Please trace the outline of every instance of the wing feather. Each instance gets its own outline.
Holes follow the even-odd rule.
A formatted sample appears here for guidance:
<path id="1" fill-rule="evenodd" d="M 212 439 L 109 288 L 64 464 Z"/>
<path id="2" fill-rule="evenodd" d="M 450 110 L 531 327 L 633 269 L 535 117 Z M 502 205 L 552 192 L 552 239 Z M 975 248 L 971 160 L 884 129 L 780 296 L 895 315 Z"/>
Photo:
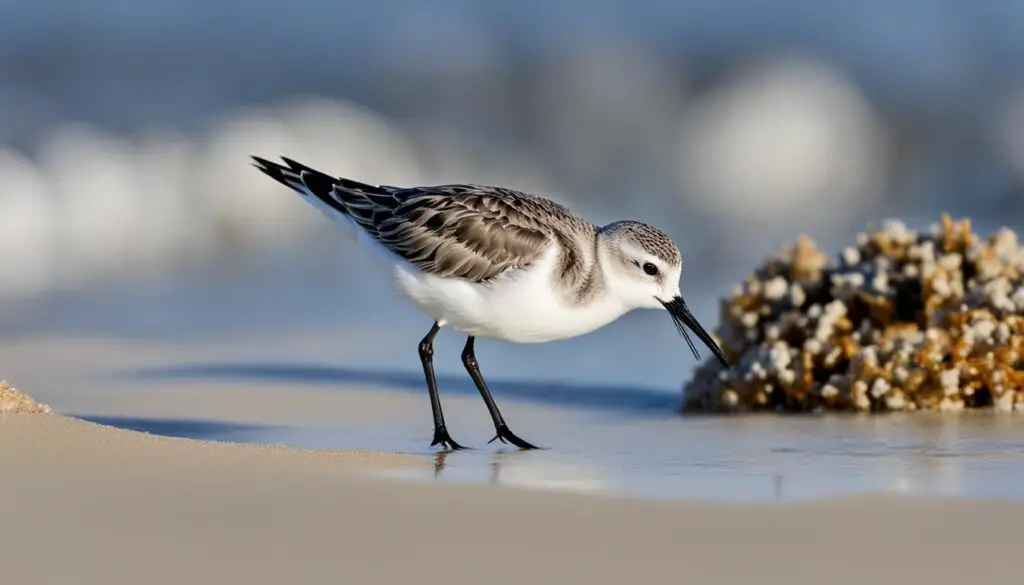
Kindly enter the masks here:
<path id="1" fill-rule="evenodd" d="M 384 247 L 423 271 L 437 276 L 462 278 L 475 282 L 486 282 L 510 270 L 526 268 L 557 242 L 562 248 L 571 247 L 573 236 L 558 231 L 554 226 L 560 223 L 581 238 L 592 236 L 593 226 L 572 214 L 568 209 L 547 199 L 505 188 L 464 184 L 404 188 L 382 185 L 372 185 L 323 173 L 283 156 L 286 167 L 258 157 L 253 158 L 258 168 L 276 180 L 302 193 L 312 194 L 334 212 L 347 216 Z M 583 269 L 583 264 L 569 248 L 560 257 L 560 271 L 566 274 Z"/>
<path id="2" fill-rule="evenodd" d="M 458 277 L 477 282 L 487 281 L 511 269 L 523 268 L 536 261 L 553 242 L 542 216 L 556 211 L 553 205 L 517 192 L 492 188 L 458 185 L 441 187 L 409 189 L 394 192 L 388 212 L 382 204 L 368 226 L 376 240 L 393 252 L 426 272 L 445 277 Z M 374 204 L 384 203 L 377 198 Z"/>

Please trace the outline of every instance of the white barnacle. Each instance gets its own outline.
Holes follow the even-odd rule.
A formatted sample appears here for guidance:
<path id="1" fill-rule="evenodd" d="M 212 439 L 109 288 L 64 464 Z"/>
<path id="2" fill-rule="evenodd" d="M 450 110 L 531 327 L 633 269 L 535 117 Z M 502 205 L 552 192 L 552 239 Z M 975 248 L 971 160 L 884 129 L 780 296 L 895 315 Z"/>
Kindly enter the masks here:
<path id="1" fill-rule="evenodd" d="M 888 394 L 885 398 L 885 402 L 886 406 L 889 410 L 898 411 L 905 409 L 907 406 L 907 402 L 902 391 L 897 390 Z"/>
<path id="2" fill-rule="evenodd" d="M 876 348 L 870 346 L 863 348 L 861 354 L 861 358 L 865 364 L 873 366 L 879 366 L 878 357 Z"/>
<path id="3" fill-rule="evenodd" d="M 993 408 L 998 412 L 1009 412 L 1013 410 L 1015 393 L 1011 391 L 1007 391 L 1001 387 L 997 389 L 993 389 Z"/>
<path id="4" fill-rule="evenodd" d="M 888 275 L 884 272 L 880 272 L 873 277 L 872 282 L 872 287 L 876 292 L 883 293 L 887 292 L 889 285 Z"/>
<path id="5" fill-rule="evenodd" d="M 759 317 L 756 312 L 745 312 L 740 319 L 745 328 L 751 329 L 754 328 L 757 324 Z"/>
<path id="6" fill-rule="evenodd" d="M 890 383 L 883 378 L 879 377 L 875 379 L 870 388 L 871 395 L 877 399 L 885 395 L 891 388 Z"/>
<path id="7" fill-rule="evenodd" d="M 960 370 L 957 366 L 949 369 L 943 370 L 940 374 L 940 386 L 942 387 L 943 393 L 947 396 L 953 396 L 959 394 L 960 388 Z"/>
<path id="8" fill-rule="evenodd" d="M 816 340 L 823 342 L 829 339 L 832 335 L 834 331 L 834 327 L 830 323 L 822 321 L 818 323 L 813 336 Z"/>
<path id="9" fill-rule="evenodd" d="M 843 354 L 842 348 L 839 346 L 834 346 L 828 353 L 825 357 L 824 362 L 827 367 L 831 367 L 837 363 L 839 359 Z"/>
<path id="10" fill-rule="evenodd" d="M 966 346 L 965 351 L 967 351 L 974 346 L 976 341 L 975 336 L 975 330 L 970 326 L 964 325 L 961 332 L 961 339 Z"/>
<path id="11" fill-rule="evenodd" d="M 894 370 L 894 376 L 898 382 L 902 383 L 906 383 L 909 378 L 909 372 L 906 367 L 901 365 L 902 366 L 897 366 Z"/>
<path id="12" fill-rule="evenodd" d="M 861 257 L 860 251 L 854 247 L 846 247 L 842 252 L 842 258 L 846 265 L 850 266 L 854 266 L 860 263 Z"/>
<path id="13" fill-rule="evenodd" d="M 723 405 L 730 408 L 734 408 L 738 405 L 739 401 L 739 397 L 736 391 L 731 389 L 727 389 L 722 395 L 722 401 Z"/>
<path id="14" fill-rule="evenodd" d="M 935 246 L 933 241 L 928 240 L 921 243 L 915 250 L 922 264 L 935 264 Z"/>
<path id="15" fill-rule="evenodd" d="M 786 386 L 791 386 L 795 383 L 796 379 L 796 372 L 791 369 L 785 369 L 778 372 L 777 376 L 780 383 Z"/>
<path id="16" fill-rule="evenodd" d="M 965 405 L 963 401 L 957 398 L 953 398 L 949 396 L 945 396 L 939 404 L 939 411 L 950 411 L 954 412 L 963 410 Z"/>
<path id="17" fill-rule="evenodd" d="M 958 279 L 951 281 L 951 287 L 954 298 L 960 298 L 964 297 L 966 291 L 965 288 L 965 282 L 961 279 Z"/>
<path id="18" fill-rule="evenodd" d="M 1010 295 L 1012 286 L 1009 280 L 1005 277 L 1000 276 L 987 282 L 983 285 L 983 294 L 988 304 L 995 309 L 1005 312 L 1012 312 L 1016 310 L 1016 304 L 1014 300 Z"/>
<path id="19" fill-rule="evenodd" d="M 771 300 L 779 300 L 784 296 L 788 288 L 788 284 L 785 279 L 780 276 L 776 276 L 767 282 L 764 287 L 764 298 Z"/>
<path id="20" fill-rule="evenodd" d="M 959 253 L 949 253 L 941 256 L 937 261 L 940 267 L 941 268 L 947 271 L 953 271 L 958 269 L 961 267 L 963 259 Z"/>
<path id="21" fill-rule="evenodd" d="M 952 294 L 952 289 L 946 272 L 938 272 L 932 282 L 932 288 L 935 294 L 942 298 L 949 298 Z"/>
<path id="22" fill-rule="evenodd" d="M 794 307 L 801 307 L 806 300 L 806 294 L 802 286 L 796 283 L 794 283 L 790 288 L 790 302 Z"/>
<path id="23" fill-rule="evenodd" d="M 870 407 L 870 400 L 867 395 L 868 387 L 866 383 L 861 380 L 857 380 L 852 387 L 852 394 L 854 405 L 858 410 L 868 410 Z"/>
<path id="24" fill-rule="evenodd" d="M 843 317 L 847 314 L 847 306 L 840 300 L 836 299 L 827 304 L 825 308 L 825 314 L 831 320 L 835 321 Z"/>
<path id="25" fill-rule="evenodd" d="M 787 368 L 791 362 L 791 358 L 790 349 L 787 344 L 780 342 L 772 343 L 769 353 L 770 367 L 772 371 L 779 372 Z"/>
<path id="26" fill-rule="evenodd" d="M 908 228 L 904 222 L 897 219 L 891 218 L 884 221 L 882 225 L 884 232 L 897 243 L 904 245 L 912 243 L 916 238 L 916 234 Z"/>
<path id="27" fill-rule="evenodd" d="M 824 346 L 823 341 L 813 337 L 805 340 L 804 345 L 804 350 L 813 355 L 817 355 L 823 352 Z"/>
<path id="28" fill-rule="evenodd" d="M 1017 311 L 1024 311 L 1024 285 L 1020 285 L 1015 290 L 1010 298 L 1016 307 Z"/>
<path id="29" fill-rule="evenodd" d="M 976 321 L 972 326 L 972 335 L 976 341 L 991 342 L 993 334 L 996 328 L 996 324 L 992 321 L 987 319 Z"/>

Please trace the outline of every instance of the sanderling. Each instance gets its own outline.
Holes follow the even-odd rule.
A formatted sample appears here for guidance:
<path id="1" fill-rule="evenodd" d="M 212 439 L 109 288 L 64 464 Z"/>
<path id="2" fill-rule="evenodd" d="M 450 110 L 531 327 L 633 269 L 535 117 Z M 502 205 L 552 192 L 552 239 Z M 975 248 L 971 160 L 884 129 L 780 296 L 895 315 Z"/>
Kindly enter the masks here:
<path id="1" fill-rule="evenodd" d="M 464 184 L 412 187 L 379 186 L 333 177 L 282 156 L 284 166 L 253 156 L 257 169 L 292 189 L 351 234 L 380 261 L 401 296 L 435 320 L 418 347 L 432 409 L 434 428 L 432 445 L 461 450 L 446 428 L 433 371 L 433 339 L 445 324 L 468 335 L 461 359 L 487 406 L 496 430 L 495 439 L 526 449 L 536 448 L 509 430 L 482 376 L 473 350 L 476 336 L 519 343 L 535 343 L 566 339 L 594 331 L 634 309 L 665 309 L 696 358 L 700 357 L 685 328 L 691 329 L 714 353 L 724 367 L 729 366 L 723 351 L 692 315 L 680 294 L 681 254 L 674 242 L 660 230 L 636 221 L 618 221 L 599 228 L 549 199 L 505 188 Z"/>

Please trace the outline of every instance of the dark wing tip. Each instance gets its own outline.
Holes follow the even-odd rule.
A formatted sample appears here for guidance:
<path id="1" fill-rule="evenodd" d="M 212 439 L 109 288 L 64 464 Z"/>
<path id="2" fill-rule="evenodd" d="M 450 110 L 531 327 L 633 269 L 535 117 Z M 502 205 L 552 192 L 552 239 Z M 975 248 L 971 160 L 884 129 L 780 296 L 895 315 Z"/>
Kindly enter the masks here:
<path id="1" fill-rule="evenodd" d="M 276 167 L 281 169 L 280 165 L 279 165 L 261 157 L 255 155 L 251 155 L 252 162 L 253 166 L 265 172 Z"/>
<path id="2" fill-rule="evenodd" d="M 286 171 L 289 170 L 278 164 L 258 156 L 252 155 L 253 166 L 273 179 L 286 186 L 294 188 L 287 180 Z"/>
<path id="3" fill-rule="evenodd" d="M 323 174 L 308 166 L 298 162 L 294 160 L 284 156 L 280 156 L 281 160 L 290 167 L 290 169 L 297 173 L 307 172 L 319 174 Z"/>

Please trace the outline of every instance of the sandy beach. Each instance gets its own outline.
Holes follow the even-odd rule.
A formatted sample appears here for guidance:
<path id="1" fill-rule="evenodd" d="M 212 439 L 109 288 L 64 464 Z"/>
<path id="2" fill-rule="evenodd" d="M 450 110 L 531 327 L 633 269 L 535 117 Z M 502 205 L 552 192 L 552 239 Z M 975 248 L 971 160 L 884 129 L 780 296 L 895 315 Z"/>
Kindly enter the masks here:
<path id="1" fill-rule="evenodd" d="M 398 455 L 318 451 L 225 444 L 152 436 L 54 415 L 8 415 L 0 419 L 0 518 L 0 583 L 152 584 L 205 583 L 620 583 L 624 581 L 707 583 L 956 583 L 973 578 L 986 583 L 1019 583 L 1017 541 L 1024 518 L 1024 503 L 887 497 L 864 497 L 816 503 L 749 505 L 645 501 L 478 486 L 408 484 L 372 479 L 367 470 L 423 464 L 422 460 Z"/>
<path id="2" fill-rule="evenodd" d="M 1024 585 L 1024 2 L 575 1 L 555 2 L 148 2 L 58 0 L 0 8 L 0 381 L 0 464 L 0 585 Z M 443 420 L 451 441 L 468 449 L 448 452 L 431 445 Z"/>
<path id="3" fill-rule="evenodd" d="M 498 484 L 422 481 L 433 476 L 430 450 L 422 443 L 426 398 L 411 385 L 409 391 L 333 380 L 149 379 L 108 375 L 124 369 L 231 359 L 246 347 L 66 338 L 11 341 L 0 347 L 0 368 L 6 378 L 54 410 L 54 415 L 0 415 L 0 584 L 387 583 L 1019 583 L 1018 538 L 1024 525 L 1024 501 L 875 494 L 813 501 L 715 502 L 686 497 L 672 500 L 511 487 L 536 483 L 542 468 L 509 465 L 525 480 Z M 589 403 L 549 406 L 507 399 L 514 387 L 496 383 L 510 416 L 524 432 L 555 444 L 550 453 L 565 451 L 572 433 L 591 432 L 581 414 Z M 496 447 L 485 444 L 490 428 L 473 389 L 446 385 L 451 424 L 486 458 Z M 690 423 L 676 466 L 717 456 L 701 450 L 700 438 L 747 435 L 754 444 L 774 435 L 755 421 Z M 652 436 L 669 443 L 681 421 L 645 414 L 608 427 L 611 414 L 599 409 L 593 416 L 610 447 L 631 429 L 662 429 Z M 258 445 L 277 442 L 264 429 L 295 424 L 348 430 L 321 443 L 329 449 Z M 129 430 L 131 426 L 191 432 L 215 442 Z M 805 455 L 792 457 L 797 469 L 814 468 Z M 946 426 L 924 438 L 948 442 Z M 807 427 L 815 437 L 839 430 L 831 427 Z M 1017 440 L 1013 420 L 1003 421 L 1007 437 Z M 631 458 L 659 446 L 646 441 Z M 232 434 L 237 427 L 257 429 L 254 435 Z M 83 420 L 110 420 L 123 429 Z"/>

